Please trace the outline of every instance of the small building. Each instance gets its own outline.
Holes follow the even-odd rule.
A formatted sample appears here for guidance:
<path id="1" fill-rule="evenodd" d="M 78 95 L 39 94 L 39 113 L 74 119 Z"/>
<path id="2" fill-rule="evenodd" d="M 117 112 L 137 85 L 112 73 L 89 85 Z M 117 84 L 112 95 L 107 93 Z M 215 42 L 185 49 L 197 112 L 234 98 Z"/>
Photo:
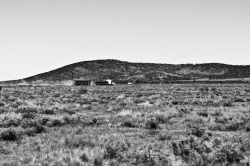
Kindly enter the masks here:
<path id="1" fill-rule="evenodd" d="M 94 85 L 94 82 L 90 80 L 86 80 L 79 79 L 75 80 L 74 81 L 74 85 L 85 85 L 89 86 L 90 85 Z"/>
<path id="2" fill-rule="evenodd" d="M 95 84 L 98 85 L 115 85 L 115 84 L 112 80 L 108 79 L 104 81 L 96 81 Z"/>

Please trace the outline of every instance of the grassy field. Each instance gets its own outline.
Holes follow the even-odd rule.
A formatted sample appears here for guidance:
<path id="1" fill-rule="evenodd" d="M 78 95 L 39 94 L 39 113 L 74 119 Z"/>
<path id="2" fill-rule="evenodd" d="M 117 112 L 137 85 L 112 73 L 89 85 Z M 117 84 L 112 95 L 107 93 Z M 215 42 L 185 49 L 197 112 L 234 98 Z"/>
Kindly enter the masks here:
<path id="1" fill-rule="evenodd" d="M 100 166 L 104 165 L 111 166 L 124 166 L 128 165 L 145 166 L 180 166 L 245 165 L 249 164 L 250 148 L 250 85 L 246 84 L 199 84 L 169 85 L 129 85 L 74 87 L 68 86 L 54 86 L 4 87 L 0 93 L 0 165 L 6 166 L 29 165 L 77 166 L 86 165 Z"/>

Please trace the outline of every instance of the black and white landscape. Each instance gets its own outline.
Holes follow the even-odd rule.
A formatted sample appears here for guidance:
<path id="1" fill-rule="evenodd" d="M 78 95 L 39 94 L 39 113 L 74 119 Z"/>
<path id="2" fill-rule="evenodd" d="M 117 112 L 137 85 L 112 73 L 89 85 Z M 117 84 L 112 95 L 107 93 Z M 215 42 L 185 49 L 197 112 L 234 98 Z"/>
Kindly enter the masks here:
<path id="1" fill-rule="evenodd" d="M 249 156 L 250 152 L 250 65 L 248 59 L 250 52 L 250 0 L 221 0 L 217 1 L 195 0 L 47 0 L 0 0 L 0 165 L 9 166 L 151 166 L 248 166 L 250 162 Z"/>

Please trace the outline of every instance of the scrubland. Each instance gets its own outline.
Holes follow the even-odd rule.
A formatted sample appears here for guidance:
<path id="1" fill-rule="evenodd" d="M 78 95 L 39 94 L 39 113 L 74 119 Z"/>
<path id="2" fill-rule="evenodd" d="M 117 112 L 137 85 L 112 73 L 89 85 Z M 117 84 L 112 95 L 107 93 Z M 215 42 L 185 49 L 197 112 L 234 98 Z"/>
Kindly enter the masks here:
<path id="1" fill-rule="evenodd" d="M 82 87 L 70 86 L 52 86 L 4 87 L 0 93 L 0 165 L 9 166 L 28 165 L 79 166 L 83 165 L 102 166 L 124 166 L 128 165 L 145 166 L 186 166 L 249 165 L 250 147 L 250 85 L 246 84 L 172 84 L 156 85 L 128 85 L 106 86 L 86 86 Z"/>

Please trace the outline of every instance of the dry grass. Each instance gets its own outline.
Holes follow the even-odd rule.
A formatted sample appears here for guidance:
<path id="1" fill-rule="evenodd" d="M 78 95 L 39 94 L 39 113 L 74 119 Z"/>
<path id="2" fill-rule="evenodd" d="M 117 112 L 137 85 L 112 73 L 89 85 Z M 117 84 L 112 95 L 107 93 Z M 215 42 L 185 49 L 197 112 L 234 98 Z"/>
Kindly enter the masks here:
<path id="1" fill-rule="evenodd" d="M 11 87 L 2 89 L 0 97 L 0 165 L 104 165 L 173 165 L 227 165 L 247 163 L 250 151 L 249 133 L 250 129 L 250 106 L 249 102 L 250 94 L 250 86 L 245 84 L 233 85 L 229 84 L 219 85 L 197 85 L 191 84 L 179 85 L 128 85 L 107 86 L 75 87 L 61 86 Z"/>

